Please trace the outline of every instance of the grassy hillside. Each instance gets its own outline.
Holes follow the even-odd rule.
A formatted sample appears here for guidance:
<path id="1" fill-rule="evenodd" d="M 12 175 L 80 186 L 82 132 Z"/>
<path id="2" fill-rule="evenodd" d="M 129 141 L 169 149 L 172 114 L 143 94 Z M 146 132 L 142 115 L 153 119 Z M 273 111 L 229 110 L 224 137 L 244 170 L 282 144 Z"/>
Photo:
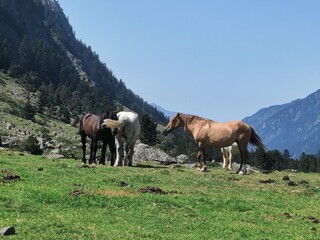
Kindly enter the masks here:
<path id="1" fill-rule="evenodd" d="M 81 168 L 80 161 L 70 160 L 50 160 L 40 157 L 25 155 L 2 149 L 0 153 L 0 226 L 14 226 L 17 234 L 6 239 L 320 239 L 319 226 L 320 210 L 320 181 L 319 174 L 311 174 L 276 172 L 270 174 L 254 173 L 242 176 L 210 166 L 208 172 L 202 173 L 180 166 L 161 166 L 147 163 L 140 166 L 115 168 L 109 167 Z M 288 180 L 282 180 L 285 175 L 297 186 L 288 186 Z M 147 187 L 151 187 L 147 193 L 142 192 Z M 15 176 L 21 178 L 9 180 Z"/>
<path id="2" fill-rule="evenodd" d="M 41 138 L 47 141 L 51 142 L 52 148 L 58 149 L 60 145 L 62 147 L 58 150 L 68 155 L 65 151 L 69 151 L 69 155 L 77 156 L 80 152 L 75 149 L 79 147 L 80 140 L 78 132 L 78 128 L 65 123 L 55 118 L 42 114 L 37 113 L 35 116 L 35 121 L 27 120 L 21 116 L 24 106 L 28 99 L 33 106 L 36 107 L 37 98 L 35 93 L 28 92 L 19 84 L 18 84 L 16 79 L 10 78 L 7 74 L 0 73 L 0 112 L 1 116 L 0 121 L 0 133 L 2 137 L 2 142 L 7 143 L 12 147 L 20 148 L 22 142 L 31 135 Z M 47 149 L 45 154 L 47 154 L 53 149 Z M 8 125 L 12 126 L 9 130 Z"/>

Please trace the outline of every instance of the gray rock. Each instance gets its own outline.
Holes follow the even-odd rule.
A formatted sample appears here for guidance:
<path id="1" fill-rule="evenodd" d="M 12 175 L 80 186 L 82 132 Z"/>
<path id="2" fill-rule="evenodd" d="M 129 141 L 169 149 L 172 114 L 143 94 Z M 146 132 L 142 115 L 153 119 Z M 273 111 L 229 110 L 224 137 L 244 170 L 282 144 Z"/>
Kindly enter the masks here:
<path id="1" fill-rule="evenodd" d="M 186 155 L 182 154 L 176 157 L 177 163 L 184 164 L 188 162 L 189 162 L 189 157 Z"/>
<path id="2" fill-rule="evenodd" d="M 15 126 L 15 124 L 9 123 L 7 123 L 7 129 L 10 130 L 14 128 Z"/>
<path id="3" fill-rule="evenodd" d="M 64 158 L 64 155 L 60 154 L 51 153 L 45 156 L 48 158 L 53 159 L 60 159 Z"/>
<path id="4" fill-rule="evenodd" d="M 177 161 L 175 158 L 171 157 L 167 154 L 159 149 L 142 143 L 137 143 L 134 150 L 135 151 L 134 156 L 134 161 L 137 162 L 153 161 L 158 162 L 162 164 L 170 164 L 177 163 Z"/>

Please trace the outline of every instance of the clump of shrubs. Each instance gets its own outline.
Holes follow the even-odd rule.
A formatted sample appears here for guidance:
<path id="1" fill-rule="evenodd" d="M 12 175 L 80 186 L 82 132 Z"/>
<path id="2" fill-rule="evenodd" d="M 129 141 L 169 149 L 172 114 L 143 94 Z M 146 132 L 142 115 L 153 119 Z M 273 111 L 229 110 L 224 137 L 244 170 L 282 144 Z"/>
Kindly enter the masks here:
<path id="1" fill-rule="evenodd" d="M 36 137 L 34 135 L 30 135 L 25 141 L 23 145 L 23 150 L 27 151 L 34 155 L 40 155 L 44 152 L 43 151 L 40 147 L 40 144 Z"/>

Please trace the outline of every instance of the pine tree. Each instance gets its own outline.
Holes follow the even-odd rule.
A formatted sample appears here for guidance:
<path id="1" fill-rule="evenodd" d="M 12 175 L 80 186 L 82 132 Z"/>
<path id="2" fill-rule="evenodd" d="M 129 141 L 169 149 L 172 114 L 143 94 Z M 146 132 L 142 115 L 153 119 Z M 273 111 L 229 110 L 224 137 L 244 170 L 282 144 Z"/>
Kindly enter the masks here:
<path id="1" fill-rule="evenodd" d="M 38 95 L 38 100 L 37 105 L 38 103 L 37 107 L 39 112 L 42 113 L 44 109 L 48 104 L 48 93 L 47 89 L 45 85 L 43 85 L 39 88 Z"/>
<path id="2" fill-rule="evenodd" d="M 29 98 L 23 107 L 22 111 L 23 113 L 23 117 L 28 120 L 34 121 L 34 117 L 36 113 L 36 109 L 32 106 L 29 100 Z"/>
<path id="3" fill-rule="evenodd" d="M 141 117 L 141 130 L 140 139 L 142 142 L 151 146 L 153 146 L 156 144 L 157 140 L 157 132 L 156 127 L 157 129 L 157 123 L 154 121 L 152 119 L 148 114 L 143 114 Z"/>

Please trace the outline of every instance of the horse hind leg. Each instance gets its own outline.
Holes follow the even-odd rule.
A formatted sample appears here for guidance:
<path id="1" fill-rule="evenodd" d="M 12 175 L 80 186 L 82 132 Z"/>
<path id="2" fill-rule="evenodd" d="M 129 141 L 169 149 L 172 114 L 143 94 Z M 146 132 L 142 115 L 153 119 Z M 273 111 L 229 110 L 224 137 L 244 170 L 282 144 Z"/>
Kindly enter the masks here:
<path id="1" fill-rule="evenodd" d="M 97 144 L 97 140 L 96 139 L 92 139 L 91 147 L 91 151 L 90 155 L 89 164 L 96 164 L 96 156 L 97 146 L 98 148 Z"/>
<path id="2" fill-rule="evenodd" d="M 241 163 L 239 169 L 238 168 L 237 174 L 246 174 L 247 172 L 246 165 L 249 153 L 248 155 L 248 152 L 247 147 L 240 147 L 238 143 L 238 145 L 241 157 Z"/>
<path id="3" fill-rule="evenodd" d="M 116 147 L 114 143 L 114 140 L 113 140 L 107 145 L 109 145 L 110 155 L 111 155 L 110 158 L 110 166 L 114 166 L 115 162 L 115 158 L 114 160 L 116 152 Z"/>
<path id="4" fill-rule="evenodd" d="M 230 170 L 232 170 L 232 147 L 231 147 L 227 150 L 229 150 L 228 159 L 228 163 L 227 168 Z"/>
<path id="5" fill-rule="evenodd" d="M 103 141 L 103 145 L 101 151 L 101 155 L 99 163 L 101 165 L 105 165 L 106 151 L 107 142 L 105 141 Z"/>
<path id="6" fill-rule="evenodd" d="M 121 139 L 119 142 L 119 139 L 116 145 L 116 160 L 114 166 L 122 166 L 123 164 L 123 158 L 124 154 L 123 143 Z"/>
<path id="7" fill-rule="evenodd" d="M 82 151 L 83 153 L 82 160 L 82 164 L 86 164 L 86 155 L 85 157 L 86 149 L 86 136 L 85 134 L 81 134 Z"/>
<path id="8" fill-rule="evenodd" d="M 225 169 L 226 169 L 229 163 L 229 157 L 227 148 L 221 148 L 221 150 L 223 158 L 223 163 L 222 168 Z"/>
<path id="9" fill-rule="evenodd" d="M 133 144 L 130 144 L 129 148 L 128 157 L 128 166 L 132 166 L 133 162 L 134 149 L 135 143 L 131 143 Z"/>
<path id="10" fill-rule="evenodd" d="M 126 143 L 125 152 L 124 162 L 124 166 L 128 166 L 130 159 L 130 149 L 131 151 L 129 144 L 130 143 Z M 132 163 L 131 164 L 132 166 Z"/>

